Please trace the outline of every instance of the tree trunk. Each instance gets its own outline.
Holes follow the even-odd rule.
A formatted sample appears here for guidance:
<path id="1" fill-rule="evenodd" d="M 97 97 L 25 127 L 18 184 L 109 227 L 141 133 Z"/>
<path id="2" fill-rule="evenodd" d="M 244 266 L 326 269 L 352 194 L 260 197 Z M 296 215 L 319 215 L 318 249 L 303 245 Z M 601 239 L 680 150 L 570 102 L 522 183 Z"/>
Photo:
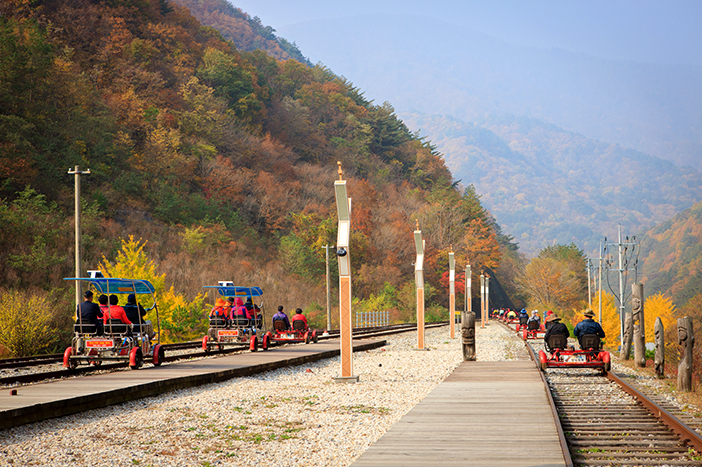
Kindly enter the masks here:
<path id="1" fill-rule="evenodd" d="M 657 317 L 654 325 L 655 347 L 655 352 L 654 367 L 655 373 L 658 378 L 664 378 L 665 376 L 664 372 L 665 362 L 665 352 L 664 329 L 660 317 Z"/>
<path id="2" fill-rule="evenodd" d="M 681 357 L 678 369 L 677 390 L 684 391 L 688 392 L 692 390 L 692 364 L 694 342 L 693 323 L 689 317 L 686 317 L 677 319 L 678 333 L 678 344 L 680 347 L 680 355 Z"/>
<path id="3" fill-rule="evenodd" d="M 643 289 L 643 284 L 637 283 L 632 285 L 632 318 L 634 326 L 634 358 L 636 367 L 645 367 L 646 362 L 645 351 L 645 329 L 644 312 Z"/>
<path id="4" fill-rule="evenodd" d="M 476 350 L 475 327 L 475 313 L 471 312 L 463 312 L 462 315 L 461 331 L 462 337 L 463 357 L 464 361 L 476 361 Z"/>
<path id="5" fill-rule="evenodd" d="M 624 322 L 624 327 L 622 347 L 620 353 L 620 360 L 629 360 L 633 335 L 633 322 L 631 313 L 625 313 Z"/>

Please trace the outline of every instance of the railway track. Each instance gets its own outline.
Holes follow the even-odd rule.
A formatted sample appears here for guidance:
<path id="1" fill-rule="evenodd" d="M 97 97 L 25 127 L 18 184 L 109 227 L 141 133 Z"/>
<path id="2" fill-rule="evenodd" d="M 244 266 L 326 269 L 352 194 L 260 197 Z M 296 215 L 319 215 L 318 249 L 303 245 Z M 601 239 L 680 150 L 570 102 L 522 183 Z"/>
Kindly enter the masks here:
<path id="1" fill-rule="evenodd" d="M 544 383 L 548 386 L 553 409 L 556 413 L 561 426 L 564 451 L 572 465 L 579 466 L 702 466 L 702 439 L 698 434 L 669 411 L 628 384 L 611 372 L 603 376 L 595 369 L 550 369 L 542 373 Z M 527 341 L 527 346 L 534 361 L 539 362 L 536 353 L 543 344 Z"/>
<path id="2" fill-rule="evenodd" d="M 0 360 L 0 370 L 21 369 L 34 368 L 38 371 L 0 377 L 0 387 L 11 387 L 16 385 L 27 384 L 59 378 L 72 377 L 103 371 L 110 371 L 123 369 L 127 366 L 125 363 L 105 364 L 98 366 L 81 366 L 74 369 L 55 369 L 56 365 L 63 363 L 63 354 L 49 355 Z M 248 351 L 247 346 L 228 348 L 206 352 L 196 350 L 202 348 L 201 340 L 182 343 L 164 344 L 166 355 L 163 363 L 195 358 L 202 358 L 239 352 Z M 416 323 L 353 329 L 354 337 L 359 339 L 379 337 L 392 334 L 411 331 L 416 329 Z M 326 335 L 320 335 L 318 340 L 324 340 L 337 338 L 340 330 L 332 330 Z M 447 325 L 448 321 L 425 325 L 429 328 Z M 175 355 L 168 352 L 192 350 L 194 351 Z"/>

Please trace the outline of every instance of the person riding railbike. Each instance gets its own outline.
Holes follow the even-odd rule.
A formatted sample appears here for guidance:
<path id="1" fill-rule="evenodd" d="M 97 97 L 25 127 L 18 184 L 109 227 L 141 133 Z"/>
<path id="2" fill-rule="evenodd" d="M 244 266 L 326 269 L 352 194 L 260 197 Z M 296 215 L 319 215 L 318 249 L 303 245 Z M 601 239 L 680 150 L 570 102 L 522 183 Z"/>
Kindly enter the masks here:
<path id="1" fill-rule="evenodd" d="M 566 325 L 560 322 L 561 318 L 554 314 L 550 314 L 546 319 L 547 328 L 546 332 L 544 336 L 544 342 L 546 347 L 549 352 L 551 352 L 556 349 L 551 348 L 550 340 L 551 336 L 558 335 L 563 335 L 565 343 L 562 348 L 567 348 L 567 338 L 571 335 Z"/>
<path id="2" fill-rule="evenodd" d="M 537 310 L 533 310 L 532 313 L 531 317 L 528 319 L 527 324 L 527 329 L 532 330 L 536 330 L 540 329 L 541 325 L 541 322 L 540 317 Z"/>
<path id="3" fill-rule="evenodd" d="M 284 309 L 282 305 L 280 305 L 276 314 L 273 315 L 272 320 L 274 329 L 276 329 L 276 322 L 282 322 L 283 330 L 290 330 L 290 322 L 288 316 L 284 313 L 283 309 Z"/>
<path id="4" fill-rule="evenodd" d="M 292 322 L 294 328 L 296 320 L 297 321 L 302 321 L 304 324 L 304 328 L 301 330 L 306 330 L 310 329 L 308 327 L 307 318 L 305 317 L 301 308 L 298 308 L 295 310 L 296 314 L 292 316 L 291 321 Z"/>
<path id="5" fill-rule="evenodd" d="M 578 339 L 581 349 L 585 349 L 582 338 L 586 335 L 597 335 L 601 339 L 605 338 L 605 333 L 602 327 L 598 322 L 594 321 L 595 313 L 589 309 L 584 312 L 585 319 L 575 326 L 573 334 Z"/>

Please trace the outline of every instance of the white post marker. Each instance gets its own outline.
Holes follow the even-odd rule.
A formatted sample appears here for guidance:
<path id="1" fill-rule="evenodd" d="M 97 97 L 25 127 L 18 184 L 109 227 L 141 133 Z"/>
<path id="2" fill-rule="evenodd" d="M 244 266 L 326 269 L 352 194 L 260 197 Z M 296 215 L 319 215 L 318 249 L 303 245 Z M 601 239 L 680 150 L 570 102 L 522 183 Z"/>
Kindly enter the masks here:
<path id="1" fill-rule="evenodd" d="M 347 195 L 346 182 L 343 178 L 343 173 L 341 167 L 341 162 L 337 162 L 339 178 L 334 185 L 338 216 L 338 233 L 336 247 L 336 253 L 338 258 L 339 276 L 340 329 L 341 372 L 341 376 L 333 378 L 337 382 L 357 382 L 360 377 L 353 375 L 353 341 L 352 330 L 353 324 L 352 315 L 351 275 L 349 246 L 350 236 L 351 212 L 351 200 Z"/>
<path id="2" fill-rule="evenodd" d="M 451 250 L 448 255 L 449 259 L 449 304 L 450 337 L 451 339 L 455 338 L 455 266 L 454 253 L 451 246 Z"/>
<path id="3" fill-rule="evenodd" d="M 425 350 L 424 340 L 425 336 L 424 321 L 425 303 L 423 270 L 424 248 L 424 241 L 422 238 L 422 233 L 419 229 L 418 221 L 416 221 L 416 229 L 414 232 L 415 245 L 416 251 L 415 274 L 417 306 L 417 350 Z"/>
<path id="4" fill-rule="evenodd" d="M 481 273 L 480 278 L 480 285 L 481 303 L 480 307 L 481 313 L 481 320 L 484 313 L 485 307 L 485 275 Z"/>
<path id="5" fill-rule="evenodd" d="M 485 279 L 485 308 L 484 313 L 482 317 L 482 323 L 481 327 L 483 328 L 485 327 L 485 323 L 489 316 L 489 303 L 490 305 L 489 296 L 489 284 L 490 276 L 486 274 Z"/>

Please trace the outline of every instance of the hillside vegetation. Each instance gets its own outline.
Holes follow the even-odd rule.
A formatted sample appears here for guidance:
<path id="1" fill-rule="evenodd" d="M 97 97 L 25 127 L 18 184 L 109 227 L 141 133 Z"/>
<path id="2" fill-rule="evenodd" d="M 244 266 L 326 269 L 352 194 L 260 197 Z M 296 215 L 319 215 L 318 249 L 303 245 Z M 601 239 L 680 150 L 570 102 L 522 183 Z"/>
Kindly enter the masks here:
<path id="1" fill-rule="evenodd" d="M 692 207 L 676 215 L 672 219 L 649 230 L 641 237 L 643 280 L 648 293 L 662 292 L 673 298 L 677 307 L 681 308 L 686 306 L 696 295 L 698 303 L 702 297 L 702 201 Z"/>
<path id="2" fill-rule="evenodd" d="M 311 67 L 282 55 L 277 58 L 261 50 L 250 50 L 228 41 L 214 28 L 202 25 L 186 8 L 164 0 L 68 0 L 45 2 L 10 0 L 0 6 L 0 259 L 0 287 L 24 291 L 50 305 L 45 325 L 66 332 L 73 291 L 61 278 L 73 276 L 73 179 L 66 170 L 77 165 L 92 172 L 82 178 L 84 266 L 145 275 L 159 281 L 170 340 L 199 337 L 206 307 L 214 298 L 200 295 L 202 287 L 223 279 L 263 287 L 268 310 L 279 304 L 307 309 L 314 325 L 323 326 L 324 245 L 332 245 L 336 237 L 336 212 L 332 186 L 340 160 L 353 198 L 352 259 L 357 310 L 378 305 L 393 311 L 392 320 L 412 320 L 414 308 L 412 232 L 418 219 L 427 239 L 426 275 L 429 319 L 445 317 L 446 294 L 439 280 L 448 267 L 446 253 L 452 244 L 458 264 L 499 269 L 504 257 L 516 259 L 516 246 L 481 205 L 480 196 L 472 187 L 459 192 L 441 156 L 432 145 L 408 130 L 389 103 L 373 104 L 354 85 L 323 66 Z M 242 41 L 254 44 L 261 30 L 242 31 Z M 13 300 L 27 300 L 27 294 L 13 294 Z"/>

